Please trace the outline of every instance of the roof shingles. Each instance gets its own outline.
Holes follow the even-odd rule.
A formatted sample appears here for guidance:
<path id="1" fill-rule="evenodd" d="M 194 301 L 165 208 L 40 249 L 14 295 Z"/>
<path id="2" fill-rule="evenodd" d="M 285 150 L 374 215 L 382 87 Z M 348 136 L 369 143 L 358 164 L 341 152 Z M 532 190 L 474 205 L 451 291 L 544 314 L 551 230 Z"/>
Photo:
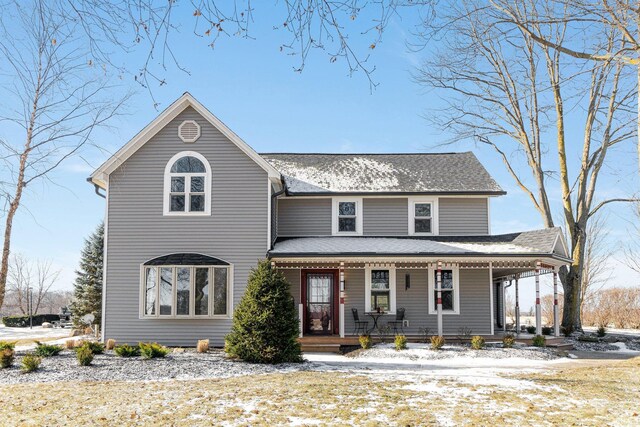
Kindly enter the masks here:
<path id="1" fill-rule="evenodd" d="M 282 174 L 289 193 L 294 194 L 350 193 L 436 193 L 481 194 L 504 194 L 504 192 L 478 160 L 472 152 L 457 153 L 382 154 L 318 154 L 272 153 L 260 154 Z"/>

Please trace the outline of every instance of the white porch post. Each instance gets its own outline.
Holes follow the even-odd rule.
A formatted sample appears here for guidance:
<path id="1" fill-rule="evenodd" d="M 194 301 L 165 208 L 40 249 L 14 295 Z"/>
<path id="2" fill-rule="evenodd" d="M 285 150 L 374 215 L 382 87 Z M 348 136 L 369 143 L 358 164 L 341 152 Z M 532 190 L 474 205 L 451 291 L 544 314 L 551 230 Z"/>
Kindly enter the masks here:
<path id="1" fill-rule="evenodd" d="M 345 336 L 345 309 L 344 305 L 345 289 L 344 262 L 340 262 L 339 275 L 339 337 L 344 338 Z"/>
<path id="2" fill-rule="evenodd" d="M 502 329 L 505 333 L 507 329 L 506 326 L 507 315 L 506 314 L 506 305 L 505 300 L 506 292 L 505 281 L 501 281 L 501 296 L 502 294 L 501 301 L 503 326 Z M 511 285 L 511 280 L 509 284 Z"/>
<path id="3" fill-rule="evenodd" d="M 437 297 L 437 321 L 438 335 L 443 337 L 443 327 L 442 306 L 442 296 L 441 292 L 442 276 L 442 264 L 440 260 L 437 263 L 436 285 Z"/>
<path id="4" fill-rule="evenodd" d="M 495 284 L 493 280 L 493 266 L 491 260 L 489 263 L 489 274 L 490 306 L 490 335 L 494 335 L 495 332 L 496 316 L 494 312 L 495 308 L 494 297 L 495 290 L 494 288 Z"/>
<path id="5" fill-rule="evenodd" d="M 519 276 L 517 273 L 515 276 L 515 316 L 516 334 L 519 334 L 521 329 L 520 328 L 520 316 L 519 295 Z"/>
<path id="6" fill-rule="evenodd" d="M 536 335 L 542 335 L 542 325 L 541 312 L 540 289 L 540 262 L 537 260 L 535 268 L 535 280 L 536 302 L 535 309 L 536 331 Z"/>
<path id="7" fill-rule="evenodd" d="M 553 310 L 554 322 L 554 336 L 559 337 L 560 335 L 559 315 L 558 298 L 557 272 L 554 266 L 553 275 L 553 280 L 554 302 Z"/>
<path id="8" fill-rule="evenodd" d="M 300 330 L 299 337 L 302 338 L 303 336 L 303 314 L 304 306 L 303 304 L 299 304 L 299 324 Z"/>

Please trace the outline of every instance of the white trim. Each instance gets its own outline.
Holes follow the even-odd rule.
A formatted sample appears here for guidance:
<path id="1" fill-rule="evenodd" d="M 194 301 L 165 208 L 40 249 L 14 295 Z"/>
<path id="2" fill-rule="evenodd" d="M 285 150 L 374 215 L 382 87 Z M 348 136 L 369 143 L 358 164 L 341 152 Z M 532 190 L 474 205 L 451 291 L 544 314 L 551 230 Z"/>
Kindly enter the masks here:
<path id="1" fill-rule="evenodd" d="M 185 143 L 193 143 L 197 141 L 201 135 L 201 128 L 199 124 L 194 120 L 184 120 L 178 127 L 178 135 L 181 140 Z M 196 126 L 197 131 L 196 135 L 192 138 L 186 138 L 182 136 L 181 131 L 182 133 L 182 129 L 186 124 L 191 124 Z"/>
<path id="2" fill-rule="evenodd" d="M 491 211 L 490 206 L 491 206 L 489 197 L 486 198 L 487 206 L 487 235 L 491 235 Z"/>
<path id="3" fill-rule="evenodd" d="M 139 319 L 149 320 L 150 319 L 169 319 L 174 320 L 191 319 L 232 319 L 233 310 L 234 269 L 233 264 L 225 265 L 164 265 L 146 266 L 143 262 L 140 266 L 140 280 Z M 208 315 L 195 315 L 195 296 L 195 268 L 205 268 L 209 269 L 209 288 Z M 189 303 L 190 315 L 176 315 L 177 303 L 176 295 L 177 291 L 177 268 L 187 268 L 194 269 L 190 273 L 190 301 Z M 159 310 L 160 276 L 160 270 L 163 268 L 171 268 L 173 278 L 172 289 L 172 315 L 160 315 Z M 227 313 L 223 315 L 221 314 L 213 314 L 214 306 L 214 295 L 215 273 L 215 268 L 223 268 L 227 270 Z M 145 305 L 146 277 L 145 273 L 147 268 L 153 268 L 157 269 L 156 276 L 156 309 L 154 315 L 145 315 Z"/>
<path id="4" fill-rule="evenodd" d="M 105 330 L 106 322 L 106 293 L 107 271 L 107 253 L 108 231 L 109 205 L 109 188 L 108 190 L 109 176 L 106 177 L 105 198 L 105 216 L 104 223 L 103 258 L 103 269 L 102 292 L 101 321 L 101 338 L 102 342 L 106 342 L 106 334 Z"/>
<path id="5" fill-rule="evenodd" d="M 422 236 L 439 235 L 439 205 L 437 197 L 408 197 L 408 231 L 410 236 Z M 427 233 L 415 232 L 415 204 L 419 203 L 431 203 L 432 214 L 431 218 L 432 224 L 431 223 L 432 233 Z"/>
<path id="6" fill-rule="evenodd" d="M 365 267 L 365 312 L 372 311 L 371 304 L 371 270 L 389 270 L 389 314 L 396 314 L 396 268 L 394 264 L 381 266 L 373 264 L 367 264 Z"/>
<path id="7" fill-rule="evenodd" d="M 272 234 L 272 187 L 271 180 L 267 179 L 267 235 L 267 251 L 271 250 Z"/>
<path id="8" fill-rule="evenodd" d="M 193 151 L 183 151 L 176 154 L 166 163 L 164 173 L 163 202 L 163 216 L 211 216 L 211 211 L 212 176 L 210 163 L 204 156 L 197 152 Z M 174 163 L 179 159 L 188 156 L 195 157 L 205 165 L 205 181 L 204 185 L 205 207 L 203 212 L 189 212 L 190 206 L 189 194 L 191 193 L 190 188 L 190 182 L 191 176 L 201 176 L 203 173 L 171 173 L 170 170 Z M 170 204 L 171 182 L 171 177 L 185 177 L 185 211 L 170 211 Z"/>
<path id="9" fill-rule="evenodd" d="M 462 199 L 467 198 L 471 198 L 478 199 L 494 197 L 499 197 L 502 195 L 493 195 L 481 194 L 477 195 L 433 194 L 426 193 L 422 194 L 408 194 L 400 195 L 393 193 L 377 193 L 373 194 L 359 193 L 351 195 L 347 192 L 337 192 L 333 193 L 324 193 L 316 195 L 298 195 L 294 194 L 282 195 L 283 198 L 300 199 L 324 199 L 336 197 L 359 197 L 367 199 L 380 198 L 406 199 L 411 198 L 419 198 L 423 197 L 428 198 L 458 198 Z"/>
<path id="10" fill-rule="evenodd" d="M 342 235 L 346 236 L 363 235 L 363 216 L 364 212 L 363 207 L 363 197 L 332 197 L 332 235 Z M 338 207 L 340 202 L 355 202 L 356 206 L 356 232 L 342 232 L 338 231 Z"/>
<path id="11" fill-rule="evenodd" d="M 492 336 L 494 333 L 494 326 L 495 322 L 494 317 L 494 292 L 493 271 L 492 262 L 489 262 L 489 278 L 490 300 L 490 331 Z"/>
<path id="12" fill-rule="evenodd" d="M 448 270 L 452 270 L 453 274 L 453 288 L 454 310 L 442 310 L 443 315 L 460 315 L 460 305 L 459 266 L 460 265 L 456 264 L 452 266 L 444 265 L 443 264 L 442 271 Z M 427 299 L 428 309 L 428 315 L 437 315 L 437 309 L 433 306 L 431 301 L 434 297 L 435 289 L 435 274 L 437 270 L 437 265 L 433 265 L 428 268 L 428 295 Z M 443 291 L 447 291 L 444 288 Z"/>
<path id="13" fill-rule="evenodd" d="M 170 122 L 187 108 L 191 107 L 208 121 L 258 165 L 268 173 L 269 177 L 280 179 L 281 175 L 276 169 L 214 115 L 201 104 L 190 94 L 186 92 L 166 109 L 98 168 L 91 175 L 92 182 L 106 189 L 106 177 L 116 169 Z"/>

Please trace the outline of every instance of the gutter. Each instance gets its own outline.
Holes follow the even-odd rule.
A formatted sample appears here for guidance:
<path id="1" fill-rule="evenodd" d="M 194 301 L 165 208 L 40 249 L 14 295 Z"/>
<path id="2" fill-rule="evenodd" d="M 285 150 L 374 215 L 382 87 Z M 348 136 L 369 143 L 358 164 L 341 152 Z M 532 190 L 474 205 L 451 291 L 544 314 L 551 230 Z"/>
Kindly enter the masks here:
<path id="1" fill-rule="evenodd" d="M 463 253 L 442 253 L 424 252 L 402 253 L 363 252 L 341 252 L 325 253 L 315 252 L 297 253 L 293 252 L 287 253 L 274 253 L 270 251 L 266 254 L 268 259 L 287 258 L 330 258 L 353 257 L 398 257 L 402 258 L 411 257 L 418 257 L 463 258 L 483 257 L 484 258 L 507 258 L 511 257 L 518 258 L 538 258 L 540 257 L 549 258 L 571 264 L 572 260 L 554 254 L 544 253 L 476 253 L 471 252 Z"/>
<path id="2" fill-rule="evenodd" d="M 96 194 L 101 197 L 105 199 L 106 199 L 106 195 L 101 193 L 100 192 L 101 187 L 98 184 L 94 183 L 91 177 L 90 177 L 86 179 L 86 181 L 94 185 L 94 189 Z"/>

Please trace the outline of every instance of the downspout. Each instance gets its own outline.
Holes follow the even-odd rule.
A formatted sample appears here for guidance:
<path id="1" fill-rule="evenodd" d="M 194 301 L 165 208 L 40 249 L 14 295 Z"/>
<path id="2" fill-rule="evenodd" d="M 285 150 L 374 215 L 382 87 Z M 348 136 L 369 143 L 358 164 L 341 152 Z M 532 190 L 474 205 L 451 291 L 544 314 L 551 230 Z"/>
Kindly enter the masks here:
<path id="1" fill-rule="evenodd" d="M 277 197 L 285 193 L 287 189 L 284 180 L 281 176 L 281 180 L 282 188 L 280 191 L 276 192 L 271 195 L 271 202 L 272 210 L 275 205 L 274 202 Z M 271 227 L 271 232 L 275 235 L 275 239 L 272 235 L 271 241 L 270 250 L 273 249 L 275 241 L 277 238 L 277 228 Z M 274 212 L 272 212 L 272 221 L 274 221 L 276 225 L 277 223 L 277 219 L 274 214 Z M 277 209 L 275 213 L 277 214 Z"/>
<path id="2" fill-rule="evenodd" d="M 105 195 L 101 193 L 100 192 L 101 187 L 97 184 L 92 181 L 92 178 L 87 178 L 86 181 L 93 184 L 94 186 L 95 193 L 99 196 L 106 199 L 106 195 Z"/>

